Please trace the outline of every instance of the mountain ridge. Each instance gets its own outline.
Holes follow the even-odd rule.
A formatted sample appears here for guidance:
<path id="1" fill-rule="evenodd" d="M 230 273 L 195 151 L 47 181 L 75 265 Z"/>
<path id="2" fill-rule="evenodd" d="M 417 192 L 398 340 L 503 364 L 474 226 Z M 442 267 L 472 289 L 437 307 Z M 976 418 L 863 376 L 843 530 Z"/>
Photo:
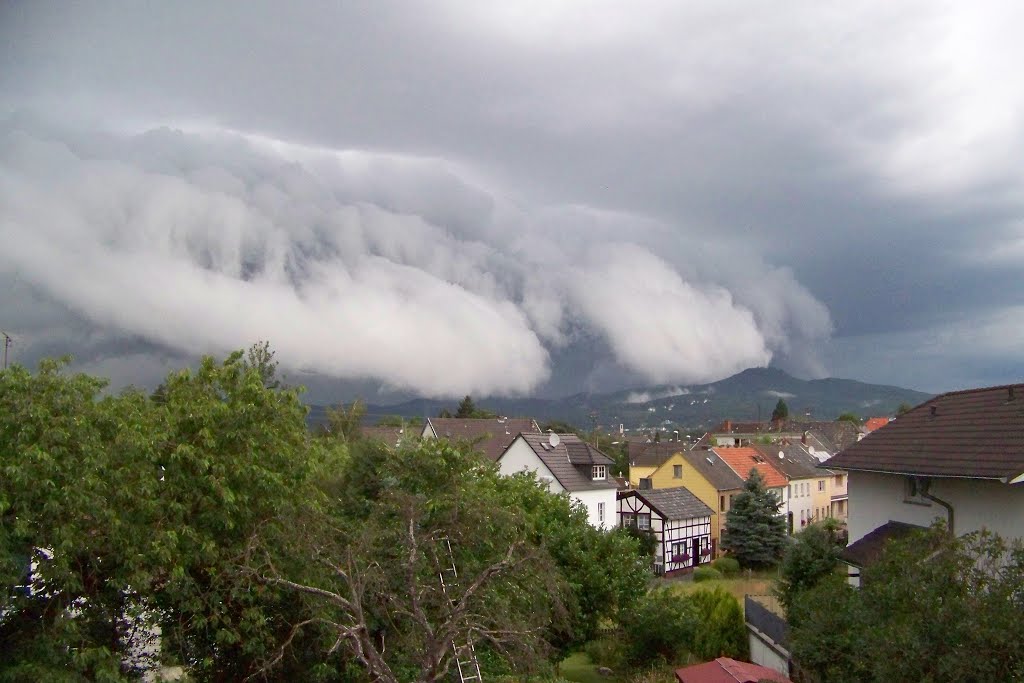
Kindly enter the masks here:
<path id="1" fill-rule="evenodd" d="M 776 368 L 749 368 L 722 380 L 703 384 L 662 384 L 603 393 L 579 393 L 556 399 L 537 398 L 473 397 L 477 406 L 503 415 L 533 417 L 540 422 L 563 421 L 584 429 L 596 428 L 616 429 L 621 425 L 632 430 L 648 428 L 712 429 L 724 419 L 743 420 L 768 419 L 779 398 L 786 400 L 791 416 L 810 419 L 831 420 L 848 411 L 862 417 L 892 415 L 901 403 L 916 405 L 930 398 L 932 394 L 890 385 L 881 385 L 834 377 L 811 380 L 798 379 Z M 394 415 L 407 418 L 436 416 L 442 409 L 455 410 L 458 400 L 417 398 L 394 404 L 367 404 L 367 422 L 372 424 L 385 415 Z M 310 405 L 309 422 L 314 425 L 325 422 L 325 405 Z"/>

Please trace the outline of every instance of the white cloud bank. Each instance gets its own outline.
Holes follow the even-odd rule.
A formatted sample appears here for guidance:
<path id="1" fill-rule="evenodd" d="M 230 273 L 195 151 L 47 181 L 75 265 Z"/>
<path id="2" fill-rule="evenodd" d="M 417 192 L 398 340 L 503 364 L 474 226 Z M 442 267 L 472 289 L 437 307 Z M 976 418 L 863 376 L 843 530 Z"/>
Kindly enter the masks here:
<path id="1" fill-rule="evenodd" d="M 340 378 L 371 379 L 426 395 L 526 393 L 550 377 L 549 349 L 565 347 L 581 334 L 603 338 L 617 363 L 650 382 L 709 381 L 751 366 L 766 366 L 774 353 L 826 338 L 831 330 L 827 310 L 785 271 L 763 266 L 747 276 L 759 286 L 728 285 L 714 279 L 715 269 L 669 262 L 656 243 L 670 233 L 642 217 L 606 214 L 586 207 L 534 208 L 514 205 L 472 178 L 472 172 L 446 161 L 358 151 L 311 148 L 265 137 L 209 128 L 187 132 L 157 129 L 135 136 L 51 127 L 22 114 L 0 124 L 0 278 L 36 289 L 92 324 L 184 353 L 226 351 L 268 338 L 286 367 Z M 800 303 L 796 309 L 778 304 L 787 297 Z"/>

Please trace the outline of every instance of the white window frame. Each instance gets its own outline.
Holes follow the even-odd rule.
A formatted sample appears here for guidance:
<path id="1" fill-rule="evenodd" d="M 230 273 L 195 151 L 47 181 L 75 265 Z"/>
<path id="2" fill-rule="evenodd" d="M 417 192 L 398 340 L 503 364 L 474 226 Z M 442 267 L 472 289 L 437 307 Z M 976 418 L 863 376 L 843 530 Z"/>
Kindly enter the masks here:
<path id="1" fill-rule="evenodd" d="M 605 520 L 605 502 L 598 502 L 598 521 L 603 524 Z"/>
<path id="2" fill-rule="evenodd" d="M 592 480 L 602 480 L 606 479 L 607 475 L 607 465 L 594 465 L 592 469 Z"/>

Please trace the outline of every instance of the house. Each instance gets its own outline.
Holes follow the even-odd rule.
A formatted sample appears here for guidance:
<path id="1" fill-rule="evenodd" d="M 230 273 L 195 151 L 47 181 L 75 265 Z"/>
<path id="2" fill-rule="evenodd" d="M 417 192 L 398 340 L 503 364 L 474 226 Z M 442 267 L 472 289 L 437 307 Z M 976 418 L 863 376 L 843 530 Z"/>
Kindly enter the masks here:
<path id="1" fill-rule="evenodd" d="M 826 461 L 823 467 L 848 471 L 849 519 L 849 551 L 858 552 L 860 542 L 875 542 L 903 525 L 929 526 L 936 520 L 944 521 L 953 533 L 960 534 L 986 528 L 1008 539 L 1024 538 L 1024 383 L 953 392 L 937 396 L 898 417 Z M 857 583 L 858 567 L 851 563 L 851 582 Z"/>
<path id="2" fill-rule="evenodd" d="M 402 442 L 406 440 L 420 438 L 421 432 L 415 425 L 408 425 L 403 427 L 393 426 L 384 426 L 378 425 L 361 427 L 360 432 L 364 439 L 380 441 L 389 446 L 396 447 Z"/>
<path id="3" fill-rule="evenodd" d="M 725 419 L 713 434 L 702 440 L 712 446 L 746 446 L 758 441 L 770 440 L 774 441 L 784 438 L 800 440 L 806 434 L 814 434 L 815 438 L 832 445 L 827 450 L 833 453 L 854 443 L 863 436 L 863 430 L 849 421 L 823 421 L 791 420 L 783 422 L 735 422 Z"/>
<path id="4" fill-rule="evenodd" d="M 730 658 L 720 657 L 714 661 L 690 666 L 676 670 L 675 675 L 678 683 L 760 683 L 766 681 L 771 681 L 777 683 L 792 683 L 791 679 L 772 669 L 755 664 L 735 660 Z"/>
<path id="5" fill-rule="evenodd" d="M 725 518 L 734 496 L 742 491 L 744 480 L 711 450 L 681 450 L 676 446 L 673 454 L 647 477 L 638 480 L 637 489 L 644 491 L 684 486 L 716 513 L 712 518 L 711 527 L 712 547 L 717 551 Z"/>
<path id="6" fill-rule="evenodd" d="M 670 575 L 690 571 L 700 564 L 710 563 L 714 557 L 714 548 L 711 535 L 711 520 L 715 512 L 685 487 L 680 486 L 671 488 L 619 492 L 617 498 L 619 526 L 651 531 L 656 541 L 654 562 L 656 573 Z"/>
<path id="7" fill-rule="evenodd" d="M 831 503 L 828 489 L 831 472 L 817 468 L 820 462 L 799 443 L 784 442 L 777 444 L 753 446 L 768 462 L 788 480 L 785 505 L 781 510 L 787 515 L 789 530 L 791 534 L 816 521 L 822 520 L 830 515 Z"/>
<path id="8" fill-rule="evenodd" d="M 540 481 L 544 482 L 553 493 L 567 492 L 571 499 L 579 502 L 586 508 L 589 522 L 597 528 L 609 528 L 615 525 L 617 484 L 609 471 L 614 462 L 611 458 L 573 434 L 560 434 L 519 433 L 497 460 L 500 472 L 508 476 L 523 471 L 535 472 Z"/>
<path id="9" fill-rule="evenodd" d="M 686 449 L 681 442 L 653 442 L 649 441 L 631 441 L 627 443 L 627 453 L 629 465 L 629 481 L 633 487 L 638 487 L 641 479 L 649 478 L 667 460 L 676 453 Z"/>
<path id="10" fill-rule="evenodd" d="M 421 438 L 440 438 L 471 443 L 491 461 L 497 461 L 519 433 L 529 433 L 540 434 L 541 430 L 535 420 L 528 418 L 513 418 L 499 417 L 497 418 L 428 418 L 422 429 Z"/>
<path id="11" fill-rule="evenodd" d="M 785 476 L 773 465 L 771 460 L 762 455 L 757 449 L 750 447 L 726 447 L 710 449 L 714 453 L 734 471 L 745 483 L 749 477 L 751 470 L 756 470 L 764 480 L 766 489 L 774 493 L 780 501 L 780 513 L 784 513 L 789 502 L 788 487 L 788 482 Z"/>

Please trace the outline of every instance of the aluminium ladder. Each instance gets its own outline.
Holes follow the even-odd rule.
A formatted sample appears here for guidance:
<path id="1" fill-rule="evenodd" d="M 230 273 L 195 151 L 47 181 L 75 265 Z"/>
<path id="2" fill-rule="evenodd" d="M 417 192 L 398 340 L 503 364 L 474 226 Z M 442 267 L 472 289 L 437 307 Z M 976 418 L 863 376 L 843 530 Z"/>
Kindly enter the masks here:
<path id="1" fill-rule="evenodd" d="M 458 671 L 460 683 L 483 683 L 479 664 L 471 637 L 467 634 L 465 641 L 460 645 L 453 639 L 452 646 Z M 439 578 L 442 591 L 447 600 L 449 607 L 455 604 L 456 600 L 450 589 L 458 588 L 458 575 L 449 537 L 442 537 L 442 543 L 449 565 L 440 569 Z"/>

